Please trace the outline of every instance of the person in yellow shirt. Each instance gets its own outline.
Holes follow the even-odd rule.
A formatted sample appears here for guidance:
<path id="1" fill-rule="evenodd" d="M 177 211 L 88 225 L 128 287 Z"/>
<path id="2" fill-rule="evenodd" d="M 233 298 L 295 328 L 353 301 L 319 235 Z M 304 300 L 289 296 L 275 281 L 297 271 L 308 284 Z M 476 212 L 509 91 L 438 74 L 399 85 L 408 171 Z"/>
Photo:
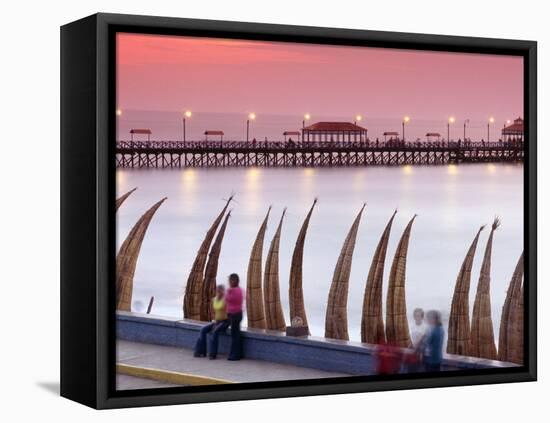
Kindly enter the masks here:
<path id="1" fill-rule="evenodd" d="M 229 322 L 227 314 L 225 298 L 225 287 L 219 284 L 216 288 L 216 296 L 212 300 L 211 305 L 214 316 L 214 320 L 202 328 L 194 348 L 194 357 L 205 357 L 207 352 L 207 344 L 208 334 L 212 333 L 208 343 L 208 353 L 210 359 L 216 359 L 218 347 L 218 342 L 219 334 L 224 332 L 229 326 Z"/>

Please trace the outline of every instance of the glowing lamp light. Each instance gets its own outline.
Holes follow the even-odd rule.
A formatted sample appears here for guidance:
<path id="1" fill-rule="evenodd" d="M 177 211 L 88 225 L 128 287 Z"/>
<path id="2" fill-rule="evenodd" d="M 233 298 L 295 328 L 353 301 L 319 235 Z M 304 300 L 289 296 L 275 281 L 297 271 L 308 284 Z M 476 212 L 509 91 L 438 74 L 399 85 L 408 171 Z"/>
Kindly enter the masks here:
<path id="1" fill-rule="evenodd" d="M 304 116 L 305 121 L 306 120 L 309 120 L 311 117 L 312 116 L 308 113 L 307 112 Z"/>
<path id="2" fill-rule="evenodd" d="M 116 116 L 120 116 L 122 115 L 122 111 L 121 109 L 117 109 L 116 112 Z"/>
<path id="3" fill-rule="evenodd" d="M 357 115 L 356 118 L 357 121 L 361 121 L 362 120 L 362 116 L 361 115 Z"/>
<path id="4" fill-rule="evenodd" d="M 494 123 L 495 119 L 492 117 L 489 118 L 489 123 Z"/>
<path id="5" fill-rule="evenodd" d="M 255 120 L 256 116 L 256 114 L 254 113 L 249 113 L 248 118 L 251 120 Z"/>
<path id="6" fill-rule="evenodd" d="M 407 123 L 410 121 L 410 117 L 409 116 L 405 116 L 403 119 L 404 122 Z"/>
<path id="7" fill-rule="evenodd" d="M 187 118 L 190 118 L 192 116 L 192 112 L 189 110 L 188 110 L 184 112 L 184 116 Z"/>
<path id="8" fill-rule="evenodd" d="M 452 117 L 449 117 L 448 121 L 449 123 L 453 123 L 455 122 L 455 118 L 451 116 Z"/>

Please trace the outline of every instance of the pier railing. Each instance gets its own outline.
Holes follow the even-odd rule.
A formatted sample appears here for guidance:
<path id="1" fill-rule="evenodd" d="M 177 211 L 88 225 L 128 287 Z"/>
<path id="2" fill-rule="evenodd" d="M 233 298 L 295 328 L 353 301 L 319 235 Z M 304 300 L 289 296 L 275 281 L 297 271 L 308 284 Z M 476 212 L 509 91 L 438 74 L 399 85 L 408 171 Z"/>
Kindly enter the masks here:
<path id="1" fill-rule="evenodd" d="M 515 162 L 524 160 L 524 143 L 515 141 L 499 142 L 470 141 L 414 142 L 391 141 L 386 142 L 372 141 L 333 142 L 260 141 L 119 141 L 116 145 L 116 167 L 152 167 L 156 168 L 185 167 L 220 167 L 243 166 L 289 167 L 314 166 L 343 166 L 439 164 L 469 162 Z"/>

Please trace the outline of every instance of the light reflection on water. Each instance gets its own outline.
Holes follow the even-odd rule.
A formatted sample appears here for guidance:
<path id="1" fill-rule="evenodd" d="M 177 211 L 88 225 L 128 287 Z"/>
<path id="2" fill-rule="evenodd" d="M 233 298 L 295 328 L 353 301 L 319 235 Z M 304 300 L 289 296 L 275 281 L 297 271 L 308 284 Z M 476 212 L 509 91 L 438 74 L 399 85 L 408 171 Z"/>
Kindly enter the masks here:
<path id="1" fill-rule="evenodd" d="M 496 336 L 506 290 L 516 262 L 523 248 L 523 165 L 479 164 L 425 167 L 311 168 L 272 169 L 262 168 L 164 170 L 140 169 L 118 169 L 117 186 L 119 195 L 137 186 L 137 190 L 117 212 L 119 245 L 142 213 L 161 197 L 168 197 L 153 219 L 142 247 L 135 276 L 134 300 L 146 305 L 151 295 L 155 295 L 154 314 L 177 317 L 182 315 L 182 292 L 197 249 L 212 221 L 224 204 L 223 199 L 235 192 L 232 216 L 226 233 L 219 265 L 219 282 L 225 282 L 225 276 L 232 272 L 240 273 L 242 280 L 246 281 L 246 268 L 252 244 L 269 205 L 274 205 L 264 245 L 264 261 L 282 209 L 288 207 L 283 227 L 280 251 L 280 270 L 282 302 L 288 320 L 288 279 L 291 256 L 301 224 L 314 198 L 320 199 L 312 217 L 304 254 L 304 292 L 308 317 L 314 335 L 323 336 L 326 301 L 335 264 L 347 231 L 364 201 L 367 205 L 358 235 L 350 281 L 348 309 L 350 337 L 359 341 L 363 291 L 371 260 L 382 231 L 394 209 L 398 209 L 389 245 L 384 282 L 384 300 L 391 261 L 396 245 L 406 224 L 414 213 L 418 214 L 411 236 L 407 272 L 407 305 L 409 313 L 416 307 L 440 309 L 446 320 L 457 274 L 467 249 L 480 225 L 490 223 L 495 215 L 501 216 L 502 226 L 495 235 L 491 289 L 492 310 Z M 483 250 L 489 231 L 482 232 L 472 275 L 471 304 L 474 298 Z"/>

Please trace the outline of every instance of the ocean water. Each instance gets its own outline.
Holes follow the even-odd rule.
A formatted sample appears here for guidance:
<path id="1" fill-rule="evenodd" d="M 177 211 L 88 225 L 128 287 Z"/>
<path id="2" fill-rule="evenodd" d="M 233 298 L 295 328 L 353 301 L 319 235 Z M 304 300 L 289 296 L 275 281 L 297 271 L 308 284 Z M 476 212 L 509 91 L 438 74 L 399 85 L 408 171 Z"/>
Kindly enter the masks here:
<path id="1" fill-rule="evenodd" d="M 219 261 L 218 282 L 225 283 L 228 273 L 237 272 L 245 285 L 248 259 L 256 234 L 269 206 L 273 206 L 264 245 L 264 262 L 281 213 L 286 206 L 287 211 L 283 226 L 280 250 L 280 278 L 281 298 L 288 324 L 288 281 L 291 258 L 298 232 L 314 198 L 318 198 L 306 239 L 303 269 L 306 310 L 312 334 L 323 337 L 327 298 L 335 265 L 346 234 L 363 203 L 367 204 L 358 233 L 349 286 L 348 313 L 350 340 L 360 340 L 361 310 L 366 279 L 376 245 L 387 222 L 394 210 L 398 209 L 391 234 L 384 278 L 384 305 L 390 267 L 397 243 L 409 219 L 418 214 L 412 230 L 407 265 L 406 293 L 408 314 L 416 307 L 440 310 L 447 323 L 456 276 L 467 250 L 480 225 L 490 224 L 496 215 L 503 221 L 494 238 L 491 283 L 492 315 L 496 338 L 507 287 L 523 247 L 523 166 L 519 164 L 469 164 L 428 167 L 311 168 L 277 169 L 253 168 L 218 169 L 117 169 L 117 194 L 139 187 L 117 212 L 117 245 L 121 244 L 133 225 L 149 207 L 164 196 L 169 197 L 154 216 L 143 243 L 134 279 L 133 311 L 144 311 L 151 296 L 156 296 L 151 314 L 181 318 L 183 295 L 188 274 L 198 248 L 207 230 L 231 193 L 236 194 Z M 489 226 L 482 233 L 475 258 L 470 295 L 472 309 L 482 257 L 489 231 Z"/>

